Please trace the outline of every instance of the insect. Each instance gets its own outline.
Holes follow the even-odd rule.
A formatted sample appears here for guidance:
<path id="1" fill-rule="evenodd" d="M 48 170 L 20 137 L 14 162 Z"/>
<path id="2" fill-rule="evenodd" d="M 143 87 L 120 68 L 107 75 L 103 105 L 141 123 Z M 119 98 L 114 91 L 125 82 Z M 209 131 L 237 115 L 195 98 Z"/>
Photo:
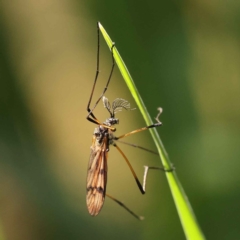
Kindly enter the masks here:
<path id="1" fill-rule="evenodd" d="M 97 68 L 93 86 L 87 106 L 88 115 L 86 117 L 88 121 L 98 125 L 94 130 L 93 134 L 92 143 L 90 150 L 90 157 L 88 165 L 87 182 L 87 189 L 86 201 L 88 210 L 90 215 L 94 216 L 98 215 L 104 203 L 105 196 L 107 196 L 119 204 L 137 218 L 142 219 L 125 206 L 124 204 L 106 193 L 107 179 L 107 175 L 108 165 L 107 167 L 108 153 L 111 146 L 115 147 L 123 157 L 129 167 L 142 194 L 144 194 L 145 190 L 139 180 L 134 170 L 126 156 L 116 143 L 118 140 L 133 134 L 152 128 L 163 125 L 158 119 L 161 112 L 161 110 L 156 118 L 157 122 L 153 124 L 130 132 L 117 137 L 113 134 L 116 130 L 115 125 L 119 124 L 119 120 L 115 116 L 116 113 L 124 109 L 126 110 L 130 110 L 130 103 L 124 99 L 118 98 L 113 101 L 111 105 L 109 101 L 104 95 L 107 90 L 114 70 L 115 62 L 113 54 L 114 44 L 111 48 L 112 64 L 111 70 L 105 87 L 101 95 L 96 102 L 94 106 L 90 108 L 94 91 L 99 74 L 100 36 L 99 22 L 97 25 L 98 38 L 97 57 Z M 103 122 L 100 122 L 96 117 L 93 112 L 101 99 L 104 106 L 111 116 Z"/>

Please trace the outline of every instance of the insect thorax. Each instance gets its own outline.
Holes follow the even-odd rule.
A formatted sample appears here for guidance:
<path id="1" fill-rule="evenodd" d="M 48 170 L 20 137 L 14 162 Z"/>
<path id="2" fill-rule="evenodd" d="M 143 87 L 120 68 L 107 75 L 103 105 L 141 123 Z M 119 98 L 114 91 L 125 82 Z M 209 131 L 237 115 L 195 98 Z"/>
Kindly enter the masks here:
<path id="1" fill-rule="evenodd" d="M 99 125 L 98 127 L 94 129 L 94 134 L 99 145 L 100 144 L 101 144 L 105 136 L 106 138 L 107 136 L 108 144 L 108 145 L 113 144 L 114 135 L 113 134 L 111 130 L 112 129 L 107 128 L 102 125 Z M 108 118 L 103 124 L 110 127 L 114 125 L 119 123 L 119 120 L 116 118 Z"/>

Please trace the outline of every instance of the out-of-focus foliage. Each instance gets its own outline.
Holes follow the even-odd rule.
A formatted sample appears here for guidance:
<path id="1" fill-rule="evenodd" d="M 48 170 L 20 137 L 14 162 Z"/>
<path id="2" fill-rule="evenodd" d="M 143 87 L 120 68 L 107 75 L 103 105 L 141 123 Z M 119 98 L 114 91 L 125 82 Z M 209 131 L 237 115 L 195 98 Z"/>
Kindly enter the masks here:
<path id="1" fill-rule="evenodd" d="M 155 116 L 157 107 L 161 106 L 164 110 L 161 120 L 164 124 L 159 130 L 160 135 L 174 165 L 206 237 L 210 239 L 238 239 L 240 235 L 239 222 L 240 177 L 238 171 L 240 163 L 240 67 L 240 31 L 238 26 L 240 15 L 240 1 L 150 1 L 146 2 L 126 1 L 45 1 L 14 0 L 1 2 L 0 7 L 0 187 L 0 219 L 2 239 L 143 239 L 185 239 L 164 174 L 156 171 L 149 176 L 146 196 L 142 196 L 139 192 L 129 170 L 119 154 L 112 148 L 109 154 L 109 164 L 108 193 L 121 200 L 137 213 L 145 216 L 145 221 L 138 222 L 113 202 L 107 199 L 99 216 L 93 218 L 88 215 L 85 205 L 85 182 L 88 157 L 94 125 L 86 121 L 86 107 L 96 70 L 96 22 L 101 21 L 110 33 L 127 65 L 143 99 L 151 115 Z M 155 157 L 139 150 L 121 146 L 141 178 L 143 171 L 142 165 L 154 165 L 159 162 Z M 120 123 L 116 135 L 120 134 L 145 125 L 138 110 L 118 113 Z M 119 73 L 115 71 L 106 96 L 112 101 L 118 96 L 130 101 L 134 108 L 134 103 Z M 108 76 L 111 66 L 111 57 L 103 40 L 101 50 L 100 76 L 94 100 L 100 95 Z M 148 133 L 142 133 L 125 140 L 150 148 L 155 148 Z M 108 114 L 101 104 L 96 108 L 96 115 L 103 122 Z"/>

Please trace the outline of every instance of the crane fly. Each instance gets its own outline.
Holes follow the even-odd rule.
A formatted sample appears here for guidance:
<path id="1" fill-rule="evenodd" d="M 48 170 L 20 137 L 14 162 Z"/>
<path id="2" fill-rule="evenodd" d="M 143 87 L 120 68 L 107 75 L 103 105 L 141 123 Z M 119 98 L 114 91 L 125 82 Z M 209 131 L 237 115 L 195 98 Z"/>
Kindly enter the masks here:
<path id="1" fill-rule="evenodd" d="M 90 150 L 90 157 L 88 165 L 87 182 L 87 189 L 86 201 L 88 210 L 90 215 L 94 216 L 98 215 L 104 203 L 105 197 L 106 195 L 123 207 L 134 216 L 139 219 L 143 218 L 134 213 L 121 202 L 106 193 L 107 175 L 108 165 L 107 167 L 108 154 L 110 145 L 114 146 L 117 149 L 124 159 L 129 167 L 142 194 L 145 194 L 145 179 L 143 187 L 134 170 L 126 156 L 116 143 L 118 140 L 133 134 L 152 128 L 157 127 L 162 125 L 158 118 L 162 110 L 159 108 L 159 113 L 156 119 L 157 122 L 153 124 L 130 132 L 117 137 L 113 134 L 116 130 L 115 125 L 119 124 L 119 120 L 115 117 L 116 113 L 124 109 L 126 110 L 130 110 L 130 103 L 124 99 L 118 98 L 113 101 L 111 105 L 109 101 L 104 95 L 107 90 L 109 84 L 112 76 L 115 64 L 113 53 L 114 43 L 111 48 L 112 66 L 105 88 L 93 107 L 94 108 L 90 108 L 91 103 L 96 84 L 99 74 L 99 64 L 100 42 L 100 35 L 99 22 L 97 26 L 98 31 L 97 66 L 94 82 L 87 107 L 88 114 L 86 118 L 91 122 L 98 125 L 94 130 L 92 140 L 92 144 Z M 111 116 L 103 122 L 100 122 L 95 116 L 93 111 L 102 99 L 104 106 Z M 148 151 L 147 149 L 131 144 L 126 143 L 126 144 L 141 148 Z M 147 175 L 147 169 L 144 175 Z"/>

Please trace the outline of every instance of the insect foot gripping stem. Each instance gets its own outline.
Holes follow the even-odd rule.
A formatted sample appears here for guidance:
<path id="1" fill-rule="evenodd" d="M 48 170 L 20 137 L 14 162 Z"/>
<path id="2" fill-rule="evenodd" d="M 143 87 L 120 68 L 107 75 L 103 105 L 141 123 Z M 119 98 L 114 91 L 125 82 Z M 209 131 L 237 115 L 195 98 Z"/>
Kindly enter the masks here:
<path id="1" fill-rule="evenodd" d="M 143 181 L 143 190 L 146 191 L 146 182 L 149 169 L 160 170 L 166 172 L 173 172 L 175 169 L 174 165 L 173 167 L 172 165 L 170 169 L 166 169 L 163 167 L 155 167 L 151 166 L 153 167 L 148 166 L 144 166 L 144 170 Z"/>

